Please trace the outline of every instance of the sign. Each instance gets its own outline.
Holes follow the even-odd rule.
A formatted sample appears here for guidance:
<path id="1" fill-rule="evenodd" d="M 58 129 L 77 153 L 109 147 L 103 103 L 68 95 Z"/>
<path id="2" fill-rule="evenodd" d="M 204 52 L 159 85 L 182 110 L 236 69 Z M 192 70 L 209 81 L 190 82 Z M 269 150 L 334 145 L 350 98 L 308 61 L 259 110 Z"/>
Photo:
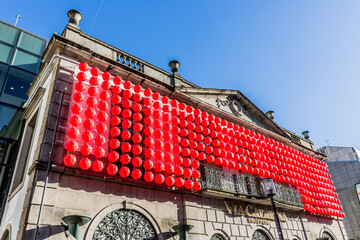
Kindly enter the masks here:
<path id="1" fill-rule="evenodd" d="M 360 183 L 355 185 L 357 193 L 358 199 L 359 197 L 359 203 L 360 201 Z"/>
<path id="2" fill-rule="evenodd" d="M 263 209 L 255 207 L 251 204 L 244 205 L 233 203 L 235 202 L 229 201 L 224 201 L 227 209 L 230 214 L 238 215 L 247 217 L 249 223 L 264 224 L 269 224 L 271 220 L 275 220 L 274 213 L 272 210 Z M 287 221 L 286 215 L 283 213 L 279 212 L 278 214 L 279 218 L 280 221 L 285 222 Z"/>

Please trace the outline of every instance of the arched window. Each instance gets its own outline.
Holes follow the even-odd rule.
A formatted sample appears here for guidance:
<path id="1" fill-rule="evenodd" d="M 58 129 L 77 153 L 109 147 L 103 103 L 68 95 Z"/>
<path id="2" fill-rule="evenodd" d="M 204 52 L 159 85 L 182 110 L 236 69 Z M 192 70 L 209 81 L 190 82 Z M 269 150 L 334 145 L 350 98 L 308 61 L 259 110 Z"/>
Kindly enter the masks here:
<path id="1" fill-rule="evenodd" d="M 253 234 L 251 240 L 270 240 L 270 239 L 264 232 L 260 230 L 256 230 Z"/>
<path id="2" fill-rule="evenodd" d="M 210 240 L 226 240 L 222 235 L 218 234 L 214 234 L 211 238 Z"/>
<path id="3" fill-rule="evenodd" d="M 1 236 L 1 240 L 10 240 L 10 234 L 9 230 L 6 230 L 2 237 Z"/>
<path id="4" fill-rule="evenodd" d="M 334 240 L 334 238 L 327 232 L 323 232 L 322 234 L 322 238 L 320 239 L 327 240 Z"/>
<path id="5" fill-rule="evenodd" d="M 158 240 L 156 232 L 154 228 L 148 219 L 140 213 L 134 210 L 123 209 L 119 209 L 110 213 L 103 218 L 94 231 L 93 240 L 111 239 L 134 240 Z"/>

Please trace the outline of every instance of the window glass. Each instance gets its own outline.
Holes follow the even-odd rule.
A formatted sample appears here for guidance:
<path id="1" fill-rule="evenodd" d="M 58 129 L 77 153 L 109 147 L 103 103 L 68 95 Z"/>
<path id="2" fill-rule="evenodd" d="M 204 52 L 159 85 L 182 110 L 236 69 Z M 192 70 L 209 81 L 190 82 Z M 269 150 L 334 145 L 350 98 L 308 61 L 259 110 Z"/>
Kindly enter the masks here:
<path id="1" fill-rule="evenodd" d="M 9 67 L 7 65 L 3 64 L 0 63 L 0 92 L 2 88 L 5 81 L 5 78 Z"/>
<path id="2" fill-rule="evenodd" d="M 5 102 L 10 103 L 8 104 L 18 105 L 25 101 L 28 97 L 26 95 L 27 92 L 36 75 L 14 68 L 10 68 L 6 81 L 4 89 L 0 99 Z"/>
<path id="3" fill-rule="evenodd" d="M 19 31 L 19 30 L 4 23 L 3 24 L 0 20 L 0 40 L 13 45 L 16 44 L 17 38 Z"/>
<path id="4" fill-rule="evenodd" d="M 1 131 L 4 126 L 9 124 L 10 121 L 17 110 L 17 108 L 16 107 L 12 107 L 5 105 L 1 104 L 0 107 L 0 133 L 1 135 Z"/>
<path id="5" fill-rule="evenodd" d="M 13 49 L 14 48 L 7 45 L 0 43 L 0 60 L 1 62 L 10 63 L 12 55 Z"/>
<path id="6" fill-rule="evenodd" d="M 36 54 L 38 55 L 42 55 L 46 42 L 43 40 L 29 34 L 25 32 L 22 32 L 20 37 L 18 47 L 19 47 L 26 50 Z"/>
<path id="7" fill-rule="evenodd" d="M 12 65 L 35 73 L 38 71 L 41 61 L 41 59 L 40 58 L 30 54 L 24 52 L 20 50 L 16 50 L 14 58 L 13 63 Z"/>

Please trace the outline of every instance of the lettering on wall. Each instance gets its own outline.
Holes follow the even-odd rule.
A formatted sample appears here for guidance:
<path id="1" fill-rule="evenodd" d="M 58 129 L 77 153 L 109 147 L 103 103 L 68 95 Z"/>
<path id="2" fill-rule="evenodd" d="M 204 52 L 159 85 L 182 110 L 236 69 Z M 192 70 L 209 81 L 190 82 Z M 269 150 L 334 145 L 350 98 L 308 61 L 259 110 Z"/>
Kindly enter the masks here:
<path id="1" fill-rule="evenodd" d="M 231 201 L 224 201 L 225 204 L 228 211 L 228 213 L 235 215 L 246 216 L 248 220 L 249 223 L 264 224 L 270 224 L 270 220 L 275 220 L 274 213 L 272 210 L 263 209 L 255 207 L 251 204 L 244 205 L 235 203 Z M 286 215 L 282 212 L 278 212 L 279 220 L 283 222 L 287 221 Z"/>

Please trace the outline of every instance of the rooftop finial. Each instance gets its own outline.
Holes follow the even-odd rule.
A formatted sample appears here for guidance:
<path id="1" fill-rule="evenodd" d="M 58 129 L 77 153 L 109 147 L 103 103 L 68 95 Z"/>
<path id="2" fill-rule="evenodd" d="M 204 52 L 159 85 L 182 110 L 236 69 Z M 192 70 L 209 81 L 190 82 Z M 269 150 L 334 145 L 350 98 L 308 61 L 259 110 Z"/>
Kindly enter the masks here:
<path id="1" fill-rule="evenodd" d="M 18 13 L 16 16 L 15 26 L 17 26 L 18 22 L 21 17 L 20 13 L 19 15 Z"/>
<path id="2" fill-rule="evenodd" d="M 171 60 L 169 63 L 169 67 L 171 67 L 171 70 L 173 73 L 174 74 L 178 72 L 180 64 L 179 61 L 175 60 Z"/>
<path id="3" fill-rule="evenodd" d="M 67 15 L 69 19 L 69 24 L 75 25 L 77 28 L 79 23 L 82 19 L 82 15 L 79 11 L 72 9 L 67 12 Z"/>
<path id="4" fill-rule="evenodd" d="M 267 117 L 269 117 L 272 121 L 274 118 L 274 111 L 267 111 L 266 113 Z"/>
<path id="5" fill-rule="evenodd" d="M 305 139 L 309 139 L 309 131 L 303 131 L 302 134 L 303 135 Z"/>

